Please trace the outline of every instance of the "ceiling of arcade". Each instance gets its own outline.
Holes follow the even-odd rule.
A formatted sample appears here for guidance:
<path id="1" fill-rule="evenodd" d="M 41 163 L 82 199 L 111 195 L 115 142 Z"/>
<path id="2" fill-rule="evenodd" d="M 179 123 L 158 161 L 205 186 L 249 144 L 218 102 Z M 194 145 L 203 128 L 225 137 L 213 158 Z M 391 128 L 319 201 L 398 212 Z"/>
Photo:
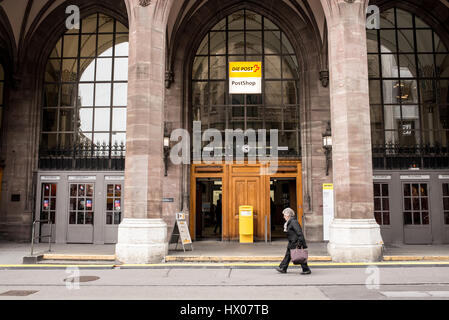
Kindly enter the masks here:
<path id="1" fill-rule="evenodd" d="M 0 0 L 0 23 L 4 29 L 9 30 L 12 34 L 9 42 L 15 45 L 14 52 L 19 49 L 23 40 L 27 38 L 35 32 L 41 22 L 56 8 L 67 0 Z M 296 12 L 305 20 L 313 22 L 315 31 L 318 35 L 318 32 L 323 39 L 325 24 L 324 14 L 319 0 L 282 0 Z M 173 8 L 171 11 L 168 22 L 168 35 L 172 34 L 180 20 L 200 9 L 208 0 L 174 0 Z M 449 0 L 439 0 L 448 7 L 449 7 Z M 275 7 L 279 0 L 273 0 L 273 5 Z M 106 2 L 110 0 L 102 0 Z"/>
<path id="2" fill-rule="evenodd" d="M 315 22 L 318 30 L 322 37 L 324 30 L 324 13 L 319 0 L 281 0 L 285 3 L 295 12 L 304 19 Z M 184 19 L 188 16 L 192 16 L 197 11 L 208 1 L 206 0 L 188 0 L 184 1 L 175 1 L 168 23 L 168 30 L 170 35 L 175 27 L 177 22 Z M 278 0 L 273 1 L 273 8 L 278 4 Z"/>
<path id="3" fill-rule="evenodd" d="M 0 15 L 0 19 L 7 18 L 8 21 L 2 21 L 2 24 L 7 25 L 12 34 L 12 40 L 17 49 L 20 47 L 20 42 L 31 35 L 38 27 L 41 22 L 56 8 L 65 2 L 65 0 L 0 0 L 0 11 L 3 11 L 3 15 Z M 324 14 L 318 0 L 284 0 L 293 10 L 298 11 L 298 4 L 310 18 L 314 16 L 321 34 L 323 34 L 324 26 Z M 170 34 L 176 22 L 180 11 L 184 12 L 184 15 L 189 14 L 189 10 L 194 6 L 197 11 L 205 1 L 191 0 L 182 1 L 180 0 L 175 0 L 171 16 L 169 18 L 168 29 Z"/>

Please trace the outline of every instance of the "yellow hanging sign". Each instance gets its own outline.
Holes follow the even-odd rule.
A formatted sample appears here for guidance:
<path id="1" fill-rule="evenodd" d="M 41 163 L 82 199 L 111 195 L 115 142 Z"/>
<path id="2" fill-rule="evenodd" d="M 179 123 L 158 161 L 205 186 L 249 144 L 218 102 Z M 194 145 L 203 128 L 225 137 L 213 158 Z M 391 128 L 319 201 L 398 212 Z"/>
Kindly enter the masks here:
<path id="1" fill-rule="evenodd" d="M 243 62 L 229 62 L 229 80 L 230 94 L 262 94 L 262 62 L 257 62 L 245 61 Z"/>

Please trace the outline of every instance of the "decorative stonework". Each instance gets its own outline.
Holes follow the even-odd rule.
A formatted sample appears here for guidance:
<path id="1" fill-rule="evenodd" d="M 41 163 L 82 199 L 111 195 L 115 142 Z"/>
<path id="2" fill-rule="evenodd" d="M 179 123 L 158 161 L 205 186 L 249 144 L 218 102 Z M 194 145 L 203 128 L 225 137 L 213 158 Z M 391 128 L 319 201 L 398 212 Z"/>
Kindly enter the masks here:
<path id="1" fill-rule="evenodd" d="M 168 89 L 172 86 L 171 85 L 174 81 L 174 75 L 173 71 L 168 70 L 167 72 L 166 70 L 165 77 L 165 85 L 166 89 Z"/>
<path id="2" fill-rule="evenodd" d="M 146 7 L 150 5 L 151 4 L 151 0 L 139 0 L 139 5 L 143 7 Z"/>
<path id="3" fill-rule="evenodd" d="M 325 70 L 320 72 L 320 80 L 323 87 L 327 88 L 329 84 L 329 71 L 327 70 Z"/>

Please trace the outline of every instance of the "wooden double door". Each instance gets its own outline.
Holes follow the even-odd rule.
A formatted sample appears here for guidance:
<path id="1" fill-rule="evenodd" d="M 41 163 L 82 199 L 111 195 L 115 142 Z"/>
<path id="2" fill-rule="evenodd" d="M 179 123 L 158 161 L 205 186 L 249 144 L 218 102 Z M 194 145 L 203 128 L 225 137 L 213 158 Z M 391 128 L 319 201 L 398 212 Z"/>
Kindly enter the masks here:
<path id="1" fill-rule="evenodd" d="M 254 210 L 254 239 L 257 240 L 271 239 L 273 203 L 271 201 L 273 193 L 272 187 L 274 179 L 278 178 L 283 179 L 290 179 L 296 182 L 294 208 L 295 212 L 297 212 L 299 221 L 302 222 L 302 195 L 301 172 L 301 163 L 298 161 L 285 161 L 280 163 L 276 172 L 272 174 L 265 174 L 267 166 L 263 164 L 199 165 L 192 165 L 191 172 L 191 188 L 190 229 L 192 235 L 196 235 L 200 234 L 199 230 L 198 217 L 202 213 L 197 202 L 199 198 L 197 184 L 202 179 L 211 179 L 220 180 L 222 185 L 222 231 L 221 238 L 224 240 L 239 240 L 239 207 L 243 205 L 253 206 Z M 212 202 L 208 207 L 215 206 Z"/>

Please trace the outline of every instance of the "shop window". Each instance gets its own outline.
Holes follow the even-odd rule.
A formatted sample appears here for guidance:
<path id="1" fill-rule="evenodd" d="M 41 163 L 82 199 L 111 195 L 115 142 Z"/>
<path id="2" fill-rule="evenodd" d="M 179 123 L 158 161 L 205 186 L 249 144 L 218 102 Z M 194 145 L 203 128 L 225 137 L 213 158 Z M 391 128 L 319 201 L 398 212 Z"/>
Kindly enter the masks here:
<path id="1" fill-rule="evenodd" d="M 375 183 L 374 186 L 374 212 L 375 218 L 378 224 L 382 226 L 383 225 L 390 225 L 390 205 L 389 200 L 390 202 L 389 191 L 389 184 Z"/>

